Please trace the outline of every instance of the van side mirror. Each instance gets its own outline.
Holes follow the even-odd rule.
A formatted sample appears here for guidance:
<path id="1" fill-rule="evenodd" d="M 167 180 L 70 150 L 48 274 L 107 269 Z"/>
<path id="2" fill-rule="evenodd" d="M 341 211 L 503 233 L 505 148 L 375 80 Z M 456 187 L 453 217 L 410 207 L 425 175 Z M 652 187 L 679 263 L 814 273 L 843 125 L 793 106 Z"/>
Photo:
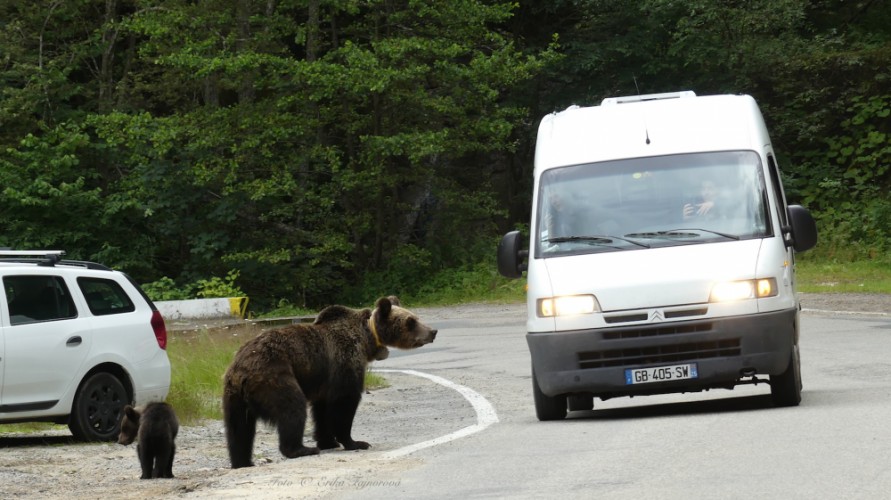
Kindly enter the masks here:
<path id="1" fill-rule="evenodd" d="M 815 220 L 807 209 L 799 205 L 788 205 L 788 211 L 793 249 L 797 252 L 803 252 L 812 248 L 817 244 L 817 230 Z"/>
<path id="2" fill-rule="evenodd" d="M 508 278 L 521 278 L 522 274 L 527 268 L 525 261 L 528 256 L 528 251 L 520 250 L 521 240 L 519 231 L 512 231 L 505 234 L 502 238 L 498 246 L 497 253 L 497 260 L 498 270 L 500 274 Z"/>

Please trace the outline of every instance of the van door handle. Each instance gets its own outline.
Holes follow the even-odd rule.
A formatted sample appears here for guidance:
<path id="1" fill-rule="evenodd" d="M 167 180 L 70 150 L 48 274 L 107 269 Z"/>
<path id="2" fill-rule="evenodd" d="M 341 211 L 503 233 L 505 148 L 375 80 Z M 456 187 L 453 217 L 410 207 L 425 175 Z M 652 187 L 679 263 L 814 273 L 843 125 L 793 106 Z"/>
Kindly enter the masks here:
<path id="1" fill-rule="evenodd" d="M 75 336 L 70 338 L 69 338 L 66 343 L 67 348 L 68 347 L 74 347 L 80 345 L 82 342 L 82 338 L 79 336 Z"/>

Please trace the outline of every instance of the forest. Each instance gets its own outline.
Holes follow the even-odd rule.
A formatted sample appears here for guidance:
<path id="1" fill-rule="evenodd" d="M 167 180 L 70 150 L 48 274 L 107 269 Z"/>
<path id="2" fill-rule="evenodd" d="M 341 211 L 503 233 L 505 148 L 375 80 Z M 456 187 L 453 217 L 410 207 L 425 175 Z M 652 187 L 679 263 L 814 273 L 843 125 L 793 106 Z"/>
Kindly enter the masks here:
<path id="1" fill-rule="evenodd" d="M 368 304 L 379 294 L 419 294 L 443 272 L 493 265 L 496 241 L 504 231 L 528 226 L 535 133 L 542 116 L 570 105 L 597 105 L 603 97 L 690 90 L 699 94 L 751 94 L 759 103 L 770 128 L 789 200 L 810 208 L 821 232 L 816 258 L 842 260 L 891 259 L 891 8 L 884 0 L 580 0 L 518 1 L 430 0 L 42 0 L 0 0 L 0 246 L 16 249 L 63 249 L 69 258 L 98 261 L 125 271 L 139 282 L 174 289 L 219 279 L 248 295 L 258 310 L 285 302 L 311 307 L 333 303 Z"/>

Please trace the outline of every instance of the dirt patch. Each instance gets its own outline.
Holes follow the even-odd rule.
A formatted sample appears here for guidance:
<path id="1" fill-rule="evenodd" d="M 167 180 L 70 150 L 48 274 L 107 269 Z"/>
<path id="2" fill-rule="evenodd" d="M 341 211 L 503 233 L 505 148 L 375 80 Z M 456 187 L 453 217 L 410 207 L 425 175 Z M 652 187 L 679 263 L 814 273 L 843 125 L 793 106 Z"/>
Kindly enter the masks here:
<path id="1" fill-rule="evenodd" d="M 866 313 L 882 315 L 891 315 L 891 294 L 824 293 L 813 293 L 805 294 L 801 293 L 800 298 L 801 306 L 805 312 L 833 312 L 856 313 Z"/>
<path id="2" fill-rule="evenodd" d="M 211 421 L 198 425 L 181 427 L 176 442 L 177 450 L 173 468 L 175 479 L 139 480 L 140 470 L 135 445 L 123 446 L 113 443 L 78 443 L 64 430 L 27 434 L 0 433 L 0 482 L 4 498 L 76 499 L 172 497 L 255 498 L 268 494 L 276 497 L 319 498 L 342 491 L 358 491 L 378 483 L 380 477 L 398 477 L 397 473 L 415 466 L 418 462 L 410 456 L 396 459 L 383 459 L 383 453 L 453 432 L 476 422 L 474 410 L 459 394 L 420 378 L 398 373 L 386 373 L 390 386 L 365 395 L 356 416 L 353 437 L 371 442 L 373 449 L 365 451 L 326 450 L 319 455 L 288 460 L 279 453 L 275 429 L 259 425 L 254 449 L 255 467 L 235 470 L 230 469 L 222 421 Z M 307 444 L 312 444 L 311 427 L 306 430 Z"/>

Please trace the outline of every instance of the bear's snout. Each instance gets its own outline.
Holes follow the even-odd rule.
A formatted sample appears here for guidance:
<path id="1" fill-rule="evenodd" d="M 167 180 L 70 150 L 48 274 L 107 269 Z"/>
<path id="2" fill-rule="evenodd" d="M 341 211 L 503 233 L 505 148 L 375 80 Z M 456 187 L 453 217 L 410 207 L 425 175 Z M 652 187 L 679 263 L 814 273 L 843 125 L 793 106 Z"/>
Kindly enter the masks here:
<path id="1" fill-rule="evenodd" d="M 419 336 L 416 340 L 414 347 L 419 347 L 433 342 L 439 330 L 433 329 L 429 329 L 426 335 L 422 336 Z"/>

